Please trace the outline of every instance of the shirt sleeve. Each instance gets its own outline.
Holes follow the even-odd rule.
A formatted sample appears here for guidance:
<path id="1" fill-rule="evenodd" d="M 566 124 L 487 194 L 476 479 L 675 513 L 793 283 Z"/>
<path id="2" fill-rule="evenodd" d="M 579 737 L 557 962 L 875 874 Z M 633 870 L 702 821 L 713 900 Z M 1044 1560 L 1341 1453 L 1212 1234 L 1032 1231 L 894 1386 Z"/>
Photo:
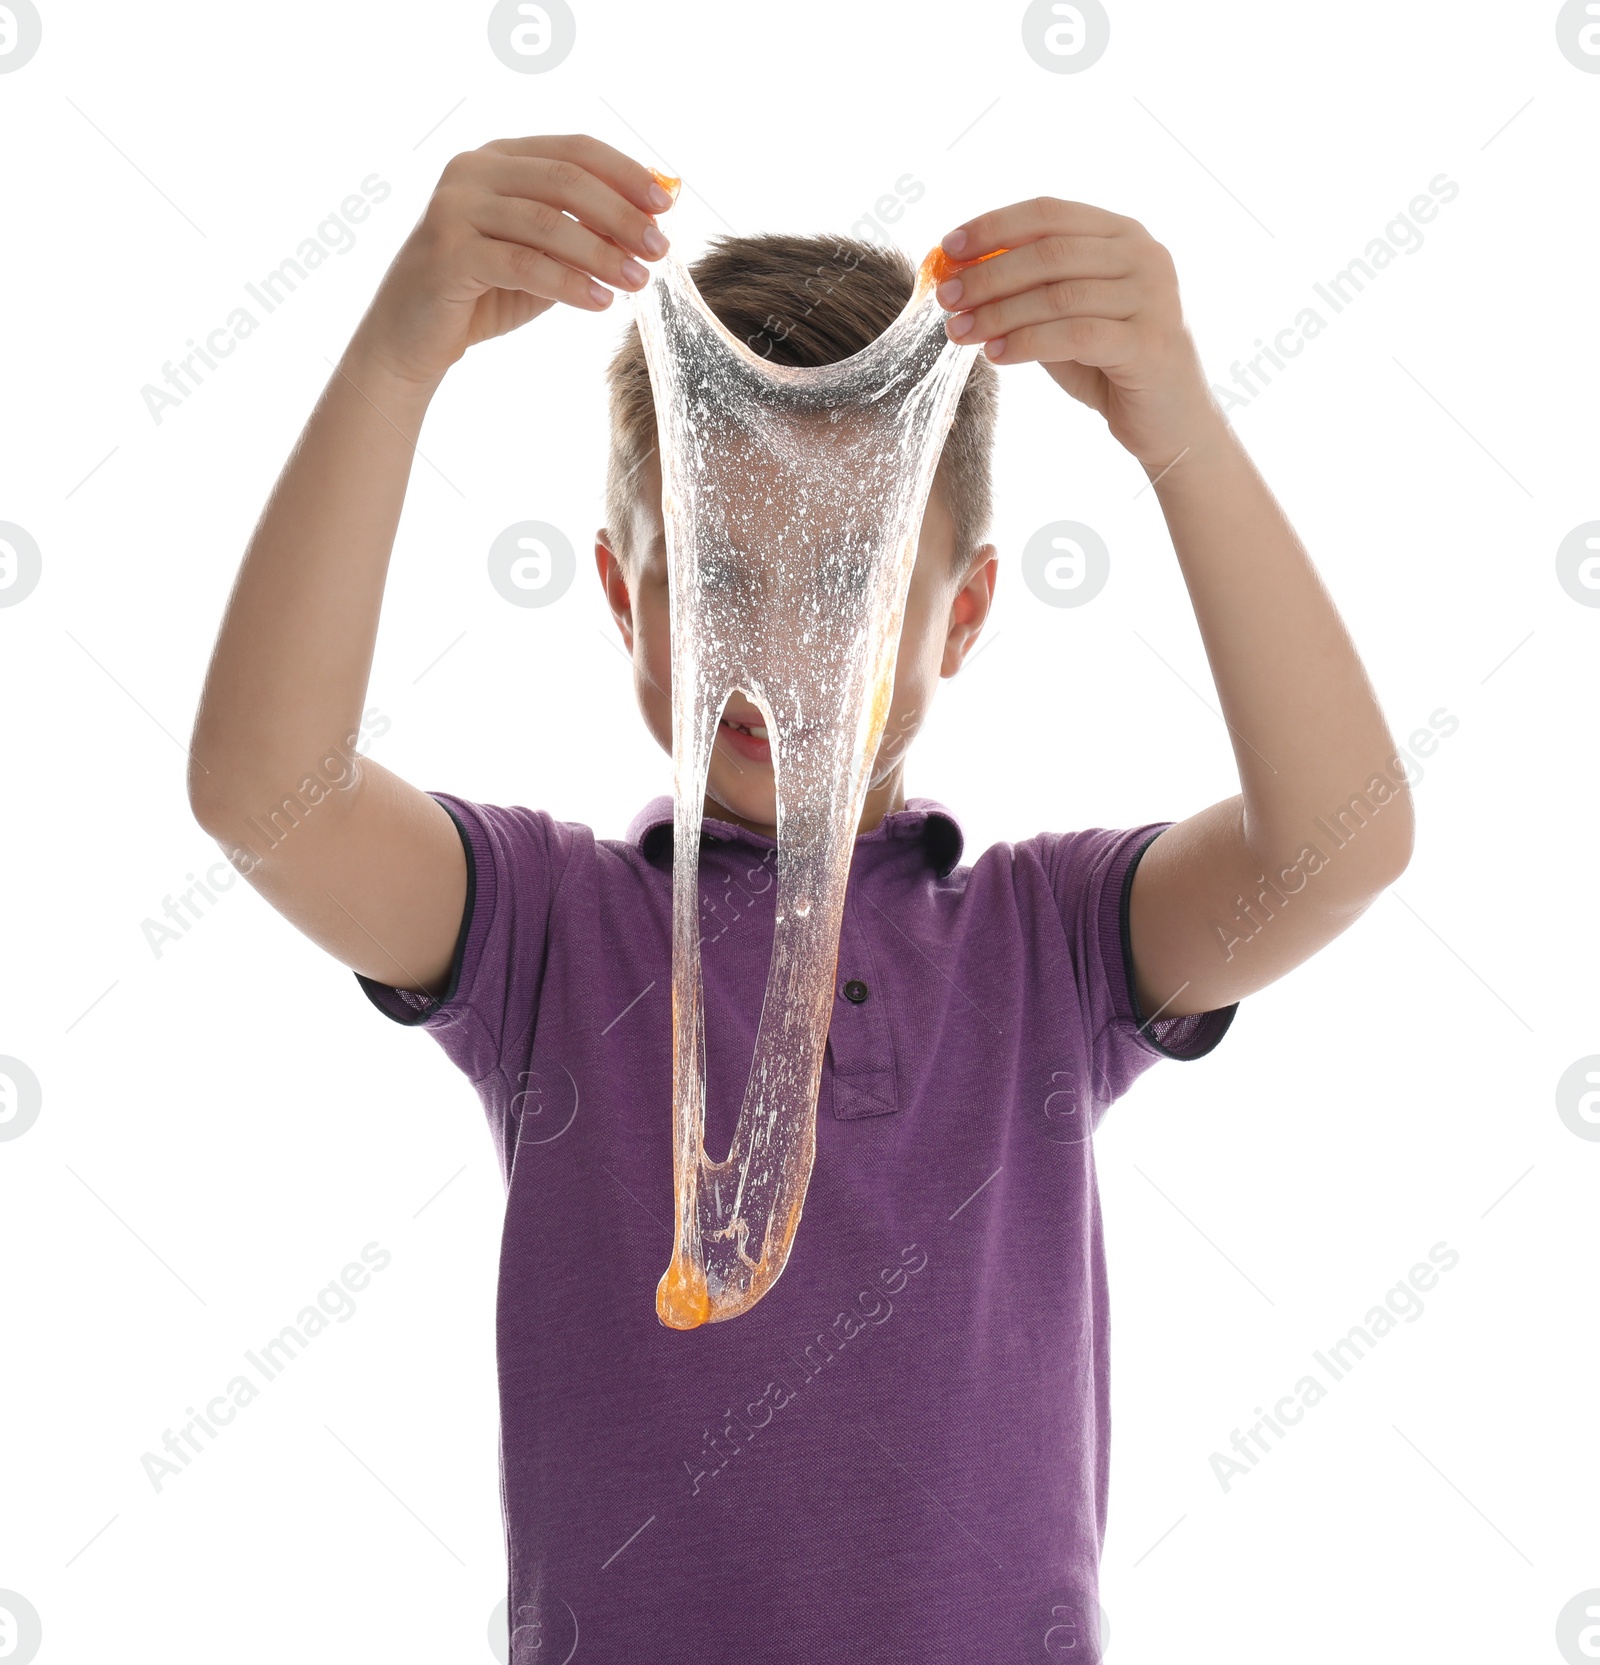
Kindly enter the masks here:
<path id="1" fill-rule="evenodd" d="M 1133 878 L 1140 858 L 1171 822 L 1121 830 L 1092 829 L 1049 839 L 1045 849 L 1047 872 L 1079 975 L 1093 1055 L 1091 1060 L 1102 1103 L 1119 1096 L 1139 1073 L 1160 1057 L 1192 1062 L 1215 1049 L 1238 1012 L 1238 1003 L 1203 1013 L 1163 1018 L 1140 1010 L 1133 964 L 1129 910 Z"/>
<path id="2" fill-rule="evenodd" d="M 446 988 L 440 997 L 391 987 L 357 973 L 357 981 L 371 1002 L 394 1022 L 430 1029 L 453 1061 L 477 1084 L 499 1067 L 506 1052 L 524 1039 L 534 1023 L 546 960 L 555 901 L 582 828 L 526 808 L 482 805 L 439 792 L 429 794 L 449 813 L 461 839 L 467 863 L 466 899 Z"/>

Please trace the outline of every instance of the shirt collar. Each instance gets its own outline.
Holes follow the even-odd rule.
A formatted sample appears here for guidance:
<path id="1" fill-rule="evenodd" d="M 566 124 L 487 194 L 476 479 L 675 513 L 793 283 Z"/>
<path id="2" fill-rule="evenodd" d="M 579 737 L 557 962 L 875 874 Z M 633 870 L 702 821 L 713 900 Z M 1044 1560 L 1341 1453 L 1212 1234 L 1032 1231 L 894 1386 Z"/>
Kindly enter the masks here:
<path id="1" fill-rule="evenodd" d="M 856 846 L 886 843 L 892 839 L 918 840 L 939 878 L 947 876 L 958 863 L 964 847 L 963 831 L 953 812 L 929 797 L 910 797 L 903 809 L 887 814 L 872 832 L 856 835 Z M 655 860 L 660 853 L 672 851 L 675 800 L 665 793 L 649 801 L 628 826 L 627 841 L 639 848 L 647 860 Z M 776 848 L 777 839 L 708 815 L 703 818 L 702 841 L 742 841 L 761 849 Z"/>

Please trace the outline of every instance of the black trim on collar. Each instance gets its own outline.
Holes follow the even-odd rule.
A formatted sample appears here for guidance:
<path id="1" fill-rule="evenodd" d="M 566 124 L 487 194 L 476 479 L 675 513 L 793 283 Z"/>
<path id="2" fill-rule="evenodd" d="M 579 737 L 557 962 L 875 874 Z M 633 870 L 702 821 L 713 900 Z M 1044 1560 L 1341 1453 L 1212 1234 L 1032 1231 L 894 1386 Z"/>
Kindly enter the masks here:
<path id="1" fill-rule="evenodd" d="M 922 839 L 939 877 L 946 877 L 957 866 L 964 847 L 964 838 L 959 824 L 946 811 L 934 809 L 927 811 L 922 830 Z"/>
<path id="2" fill-rule="evenodd" d="M 655 820 L 644 829 L 639 838 L 639 845 L 646 859 L 655 863 L 660 856 L 670 860 L 674 839 L 674 824 L 670 811 L 665 820 Z M 702 830 L 701 847 L 717 841 L 712 834 Z"/>

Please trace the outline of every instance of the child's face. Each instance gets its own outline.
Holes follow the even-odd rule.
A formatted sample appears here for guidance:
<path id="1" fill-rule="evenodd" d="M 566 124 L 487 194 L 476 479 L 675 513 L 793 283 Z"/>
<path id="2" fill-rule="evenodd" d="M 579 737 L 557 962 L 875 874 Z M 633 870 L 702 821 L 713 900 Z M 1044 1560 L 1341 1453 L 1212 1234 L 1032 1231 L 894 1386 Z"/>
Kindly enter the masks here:
<path id="1" fill-rule="evenodd" d="M 937 477 L 924 516 L 902 624 L 890 710 L 870 776 L 861 828 L 874 827 L 883 814 L 903 803 L 901 777 L 905 754 L 922 723 L 940 678 L 954 675 L 977 639 L 990 605 L 998 563 L 992 544 L 981 547 L 964 573 L 953 573 L 954 527 Z M 630 573 L 609 530 L 597 535 L 596 562 L 607 599 L 634 664 L 636 692 L 646 724 L 663 749 L 670 753 L 672 740 L 670 614 L 659 461 L 654 455 L 640 471 L 629 547 L 636 569 Z M 730 732 L 730 722 L 760 725 L 761 715 L 748 696 L 736 691 L 730 696 L 709 764 L 706 813 L 770 833 L 776 828 L 776 795 L 770 743 Z"/>

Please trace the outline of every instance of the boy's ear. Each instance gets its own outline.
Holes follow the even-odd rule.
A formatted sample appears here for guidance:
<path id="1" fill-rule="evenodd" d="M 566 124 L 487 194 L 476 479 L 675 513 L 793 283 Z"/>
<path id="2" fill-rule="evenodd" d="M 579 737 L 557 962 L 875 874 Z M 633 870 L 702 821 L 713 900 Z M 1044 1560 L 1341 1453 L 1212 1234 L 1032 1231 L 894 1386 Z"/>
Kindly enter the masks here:
<path id="1" fill-rule="evenodd" d="M 595 556 L 597 570 L 606 598 L 607 605 L 617 623 L 630 654 L 633 646 L 633 627 L 631 597 L 625 565 L 608 528 L 602 526 L 596 533 Z"/>
<path id="2" fill-rule="evenodd" d="M 940 673 L 944 677 L 954 676 L 971 652 L 990 612 L 998 570 L 998 553 L 995 544 L 986 543 L 975 551 L 951 602 L 950 619 Z"/>

